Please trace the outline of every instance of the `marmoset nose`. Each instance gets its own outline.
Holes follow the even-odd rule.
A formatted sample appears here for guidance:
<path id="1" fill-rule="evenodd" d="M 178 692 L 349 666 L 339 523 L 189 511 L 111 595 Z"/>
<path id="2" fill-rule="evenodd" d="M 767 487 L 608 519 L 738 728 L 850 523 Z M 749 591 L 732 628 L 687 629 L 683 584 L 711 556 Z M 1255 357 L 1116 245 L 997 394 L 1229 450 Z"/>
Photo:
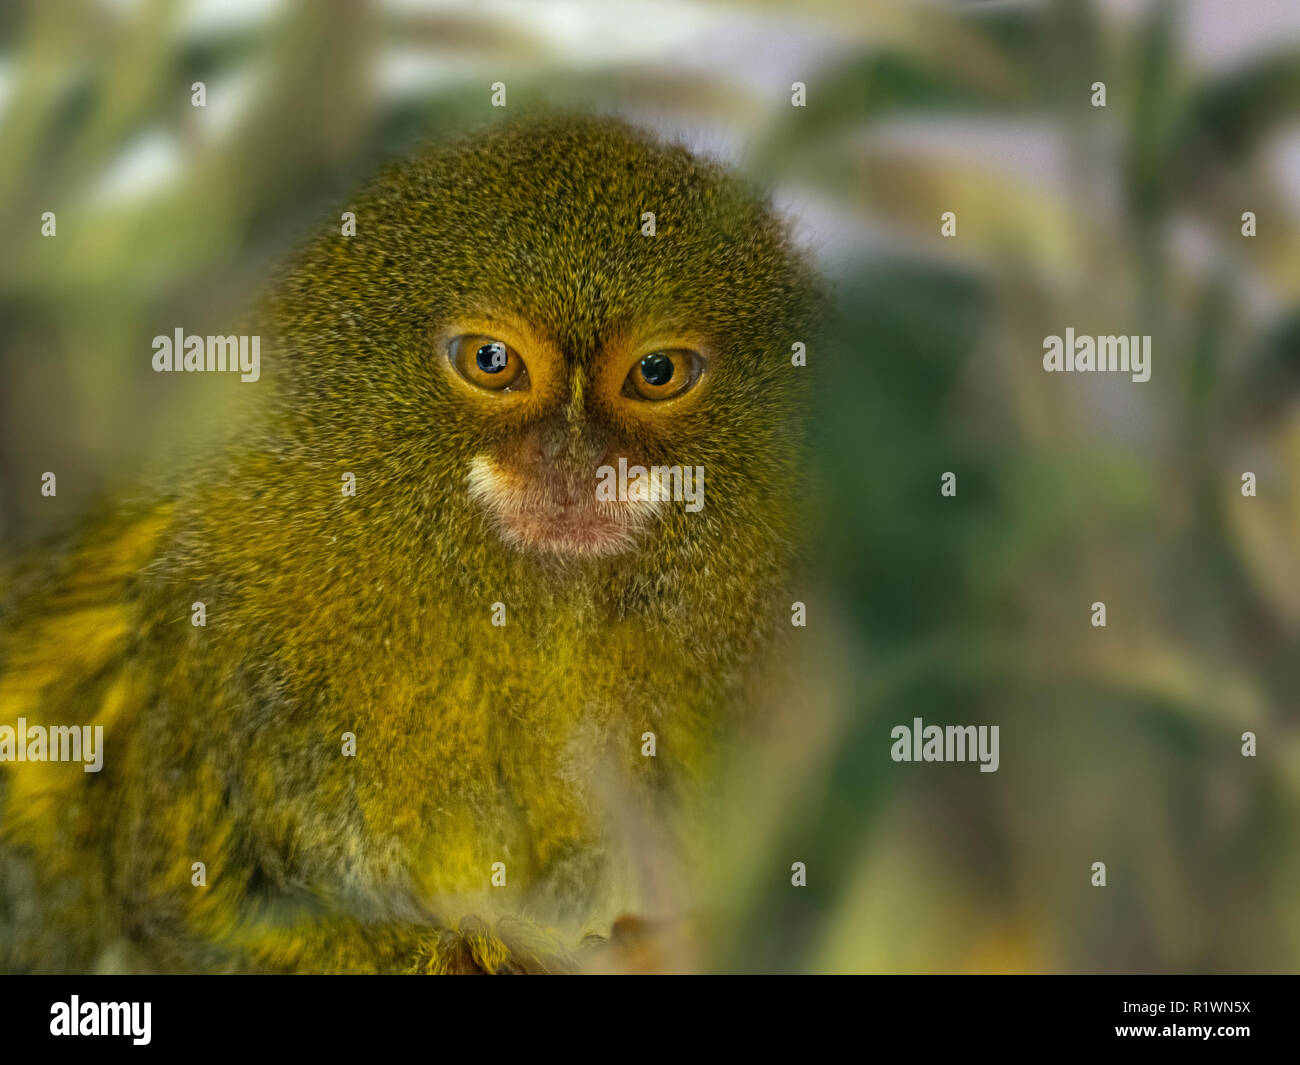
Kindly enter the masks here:
<path id="1" fill-rule="evenodd" d="M 606 450 L 606 443 L 601 435 L 584 426 L 574 426 L 561 422 L 553 422 L 540 427 L 535 434 L 532 456 L 537 463 L 551 469 L 560 469 L 575 473 L 585 473 L 596 467 Z"/>
<path id="2" fill-rule="evenodd" d="M 536 449 L 538 458 L 549 465 L 557 462 L 564 456 L 568 442 L 568 435 L 563 426 L 555 424 L 548 424 L 538 432 L 537 437 Z"/>

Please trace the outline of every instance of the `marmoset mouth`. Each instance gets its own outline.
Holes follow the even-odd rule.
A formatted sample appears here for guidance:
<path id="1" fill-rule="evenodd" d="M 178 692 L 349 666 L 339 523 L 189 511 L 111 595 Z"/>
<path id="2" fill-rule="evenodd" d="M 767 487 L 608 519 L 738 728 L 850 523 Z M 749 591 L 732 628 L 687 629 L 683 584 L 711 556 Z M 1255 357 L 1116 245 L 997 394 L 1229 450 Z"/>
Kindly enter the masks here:
<path id="1" fill-rule="evenodd" d="M 597 499 L 597 473 L 594 467 L 586 479 L 567 476 L 555 470 L 544 470 L 528 475 L 515 472 L 485 453 L 473 458 L 468 478 L 470 496 L 482 505 L 509 546 L 569 556 L 607 556 L 629 549 L 660 509 L 660 503 L 650 500 L 621 500 L 606 502 Z"/>

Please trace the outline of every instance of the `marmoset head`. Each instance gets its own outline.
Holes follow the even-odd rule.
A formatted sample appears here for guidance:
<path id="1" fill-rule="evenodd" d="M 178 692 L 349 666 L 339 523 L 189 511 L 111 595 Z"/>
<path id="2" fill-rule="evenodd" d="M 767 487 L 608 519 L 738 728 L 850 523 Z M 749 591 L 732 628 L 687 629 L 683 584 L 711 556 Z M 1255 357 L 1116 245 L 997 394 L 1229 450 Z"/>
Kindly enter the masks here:
<path id="1" fill-rule="evenodd" d="M 356 215 L 356 235 L 328 234 L 308 249 L 275 292 L 270 309 L 281 356 L 271 371 L 292 432 L 322 461 L 333 458 L 348 470 L 362 465 L 360 441 L 376 445 L 358 476 L 385 497 L 388 518 L 437 539 L 546 559 L 595 562 L 641 553 L 661 559 L 719 556 L 781 538 L 798 463 L 800 366 L 792 365 L 791 350 L 816 328 L 819 300 L 813 275 L 765 199 L 723 169 L 611 119 L 561 119 L 512 123 L 392 167 L 345 208 Z"/>

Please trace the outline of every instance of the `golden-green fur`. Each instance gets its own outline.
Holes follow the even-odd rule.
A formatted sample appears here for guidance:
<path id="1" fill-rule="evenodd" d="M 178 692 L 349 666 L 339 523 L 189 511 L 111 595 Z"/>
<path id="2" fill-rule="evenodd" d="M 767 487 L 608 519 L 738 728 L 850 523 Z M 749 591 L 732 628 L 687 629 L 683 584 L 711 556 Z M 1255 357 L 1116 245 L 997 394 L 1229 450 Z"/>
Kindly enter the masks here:
<path id="1" fill-rule="evenodd" d="M 540 971 L 578 965 L 580 938 L 643 902 L 608 797 L 662 826 L 684 815 L 775 634 L 789 625 L 788 573 L 795 547 L 800 479 L 799 368 L 790 366 L 791 345 L 814 331 L 818 304 L 810 274 L 765 203 L 724 172 L 613 121 L 566 118 L 507 125 L 392 168 L 343 208 L 357 212 L 357 235 L 323 234 L 285 272 L 261 308 L 262 382 L 247 387 L 266 397 L 217 460 L 147 506 L 94 523 L 79 541 L 10 581 L 0 625 L 0 723 L 104 724 L 105 768 L 96 775 L 73 763 L 3 764 L 0 961 L 13 970 Z M 503 308 L 554 339 L 579 395 L 608 338 L 635 321 L 660 320 L 704 334 L 718 353 L 701 403 L 653 428 L 606 421 L 604 431 L 649 460 L 706 467 L 706 508 L 696 515 L 672 506 L 627 554 L 565 562 L 506 546 L 465 490 L 472 456 L 520 432 L 519 418 L 466 402 L 437 369 L 430 331 L 457 315 Z M 551 414 L 579 442 L 601 416 L 580 401 Z M 641 733 L 658 734 L 658 757 L 641 756 Z M 656 212 L 657 236 L 640 235 L 641 212 Z M 192 602 L 206 603 L 207 627 L 190 625 Z M 489 885 L 495 861 L 506 862 L 507 886 Z M 341 756 L 343 733 L 357 734 L 357 757 Z M 358 477 L 354 499 L 339 491 L 343 471 Z M 207 864 L 207 887 L 190 884 L 195 861 Z M 506 603 L 506 627 L 491 626 L 493 602 Z"/>

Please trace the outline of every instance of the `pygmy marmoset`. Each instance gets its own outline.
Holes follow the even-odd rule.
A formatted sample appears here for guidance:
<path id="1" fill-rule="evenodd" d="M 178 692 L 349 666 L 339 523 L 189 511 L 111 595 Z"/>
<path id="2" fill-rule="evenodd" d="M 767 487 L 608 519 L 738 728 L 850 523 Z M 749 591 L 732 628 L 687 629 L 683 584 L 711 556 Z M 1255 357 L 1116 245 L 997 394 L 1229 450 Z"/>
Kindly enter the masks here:
<path id="1" fill-rule="evenodd" d="M 802 374 L 789 353 L 816 329 L 821 299 L 814 273 L 765 197 L 722 168 L 614 120 L 566 117 L 506 124 L 391 167 L 350 202 L 356 234 L 329 227 L 276 280 L 257 310 L 263 366 L 254 407 L 219 457 L 137 507 L 117 507 L 61 549 L 12 568 L 0 617 L 0 726 L 34 728 L 103 726 L 103 769 L 41 758 L 0 761 L 0 962 L 16 971 L 531 972 L 580 967 L 583 937 L 645 904 L 609 796 L 654 824 L 687 814 L 729 723 L 739 719 L 777 631 L 789 627 L 789 572 L 798 550 Z M 695 506 L 663 490 L 685 478 Z M 636 467 L 665 474 L 649 493 Z M 605 493 L 627 470 L 637 484 Z"/>

